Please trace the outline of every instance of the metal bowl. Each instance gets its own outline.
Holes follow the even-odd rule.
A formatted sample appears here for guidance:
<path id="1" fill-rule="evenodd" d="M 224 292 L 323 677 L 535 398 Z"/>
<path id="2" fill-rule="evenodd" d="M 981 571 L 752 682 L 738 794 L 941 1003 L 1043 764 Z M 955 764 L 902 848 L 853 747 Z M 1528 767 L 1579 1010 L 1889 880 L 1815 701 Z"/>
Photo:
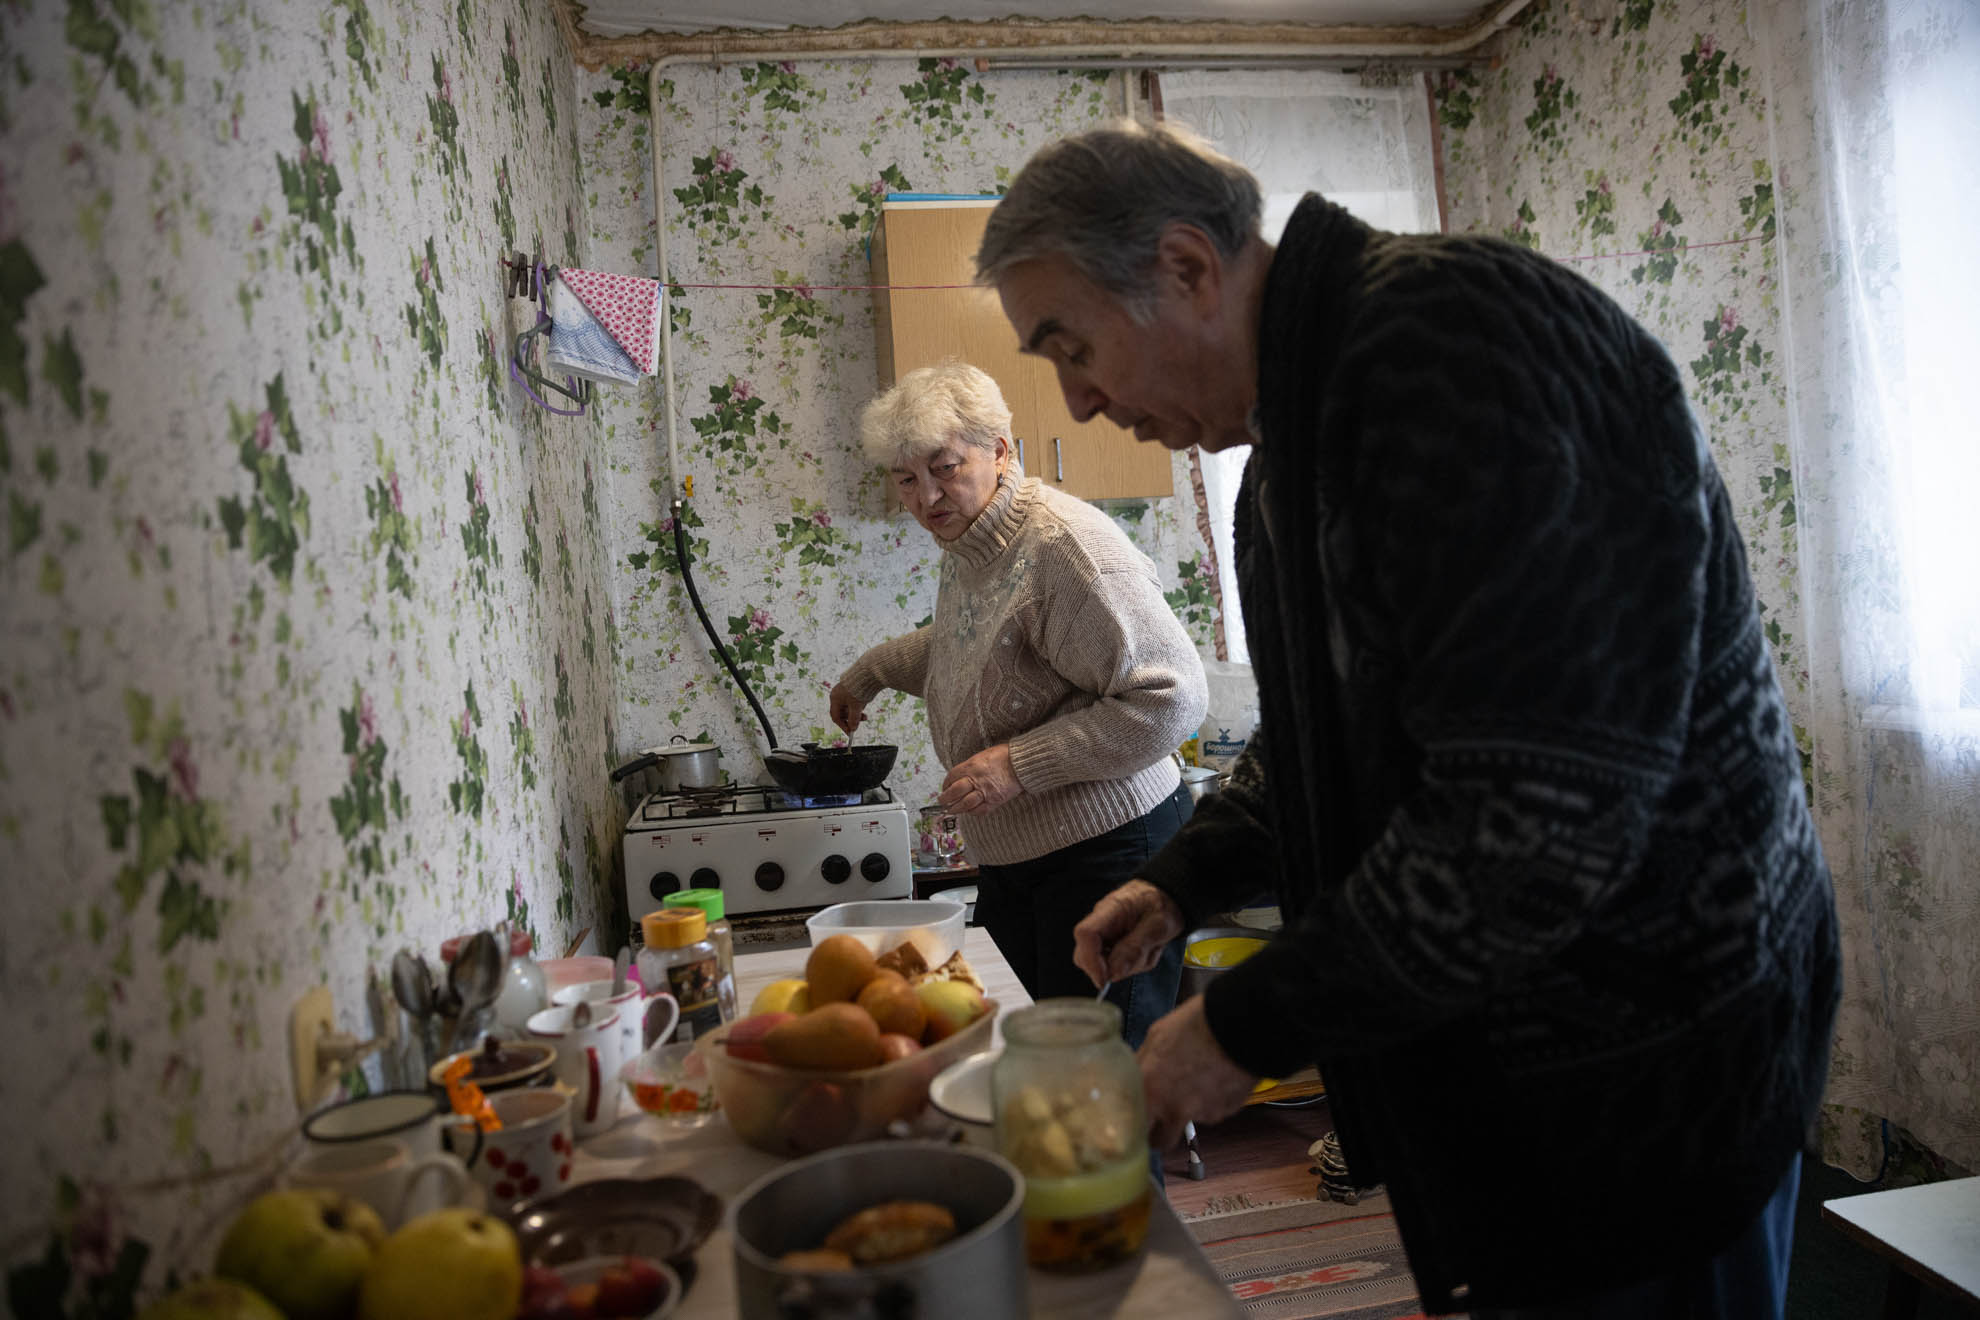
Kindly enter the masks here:
<path id="1" fill-rule="evenodd" d="M 597 1256 L 639 1255 L 671 1263 L 677 1268 L 690 1259 L 722 1217 L 722 1201 L 690 1178 L 672 1177 L 602 1179 L 574 1184 L 554 1197 L 510 1206 L 502 1214 L 516 1232 L 526 1264 L 556 1265 Z"/>
<path id="2" fill-rule="evenodd" d="M 1178 992 L 1178 1002 L 1203 993 L 1211 981 L 1227 968 L 1192 964 L 1190 953 L 1192 947 L 1205 941 L 1230 938 L 1255 939 L 1269 943 L 1273 932 L 1248 927 L 1230 926 L 1202 928 L 1189 933 L 1185 941 L 1184 955 Z"/>
<path id="3" fill-rule="evenodd" d="M 1016 1168 L 995 1152 L 960 1145 L 900 1140 L 841 1147 L 786 1164 L 759 1179 L 737 1199 L 729 1218 L 735 1259 L 739 1314 L 746 1320 L 865 1315 L 941 1317 L 945 1320 L 1010 1320 L 1030 1314 L 1023 1220 L 1024 1180 Z M 945 1206 L 955 1217 L 958 1235 L 936 1249 L 902 1261 L 841 1272 L 811 1273 L 784 1268 L 777 1262 L 785 1252 L 819 1247 L 836 1224 L 858 1211 L 892 1199 L 926 1201 Z"/>

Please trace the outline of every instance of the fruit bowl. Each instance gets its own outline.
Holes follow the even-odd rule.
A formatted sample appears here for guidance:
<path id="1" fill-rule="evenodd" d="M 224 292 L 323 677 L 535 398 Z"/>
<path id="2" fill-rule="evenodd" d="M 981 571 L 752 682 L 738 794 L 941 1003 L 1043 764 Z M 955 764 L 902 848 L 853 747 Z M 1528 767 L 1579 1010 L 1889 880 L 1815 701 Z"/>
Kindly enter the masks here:
<path id="1" fill-rule="evenodd" d="M 735 1024 L 729 1024 L 693 1043 L 705 1060 L 722 1113 L 738 1136 L 754 1147 L 781 1156 L 799 1156 L 880 1136 L 895 1119 L 913 1119 L 927 1106 L 929 1082 L 951 1063 L 990 1046 L 998 1005 L 986 1000 L 984 1013 L 960 1031 L 912 1055 L 874 1067 L 853 1071 L 804 1070 L 731 1055 L 723 1044 Z"/>

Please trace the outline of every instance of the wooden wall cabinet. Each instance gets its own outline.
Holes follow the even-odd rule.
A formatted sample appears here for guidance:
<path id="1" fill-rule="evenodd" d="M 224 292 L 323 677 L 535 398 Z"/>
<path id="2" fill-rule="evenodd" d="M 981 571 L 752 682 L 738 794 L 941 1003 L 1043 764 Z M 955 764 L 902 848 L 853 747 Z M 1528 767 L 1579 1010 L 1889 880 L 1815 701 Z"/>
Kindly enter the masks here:
<path id="1" fill-rule="evenodd" d="M 1072 419 L 1050 363 L 1022 353 L 993 289 L 972 287 L 902 287 L 972 285 L 974 258 L 995 199 L 979 202 L 896 202 L 883 206 L 873 238 L 871 256 L 880 383 L 891 386 L 905 372 L 953 358 L 981 368 L 997 381 L 1014 416 L 1012 426 L 1026 473 L 1086 500 L 1149 499 L 1173 495 L 1170 452 L 1156 444 L 1142 444 L 1101 416 L 1082 424 Z"/>

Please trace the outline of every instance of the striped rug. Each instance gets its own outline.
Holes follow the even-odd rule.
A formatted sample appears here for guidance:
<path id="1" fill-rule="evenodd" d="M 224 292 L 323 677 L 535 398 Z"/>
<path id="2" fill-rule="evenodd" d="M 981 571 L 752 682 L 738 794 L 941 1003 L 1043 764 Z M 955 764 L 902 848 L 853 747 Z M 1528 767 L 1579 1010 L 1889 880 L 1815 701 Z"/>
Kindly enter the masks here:
<path id="1" fill-rule="evenodd" d="M 1187 1225 L 1223 1278 L 1246 1316 L 1261 1320 L 1413 1320 L 1423 1314 L 1385 1194 L 1373 1192 L 1351 1206 L 1318 1198 L 1191 1217 Z"/>

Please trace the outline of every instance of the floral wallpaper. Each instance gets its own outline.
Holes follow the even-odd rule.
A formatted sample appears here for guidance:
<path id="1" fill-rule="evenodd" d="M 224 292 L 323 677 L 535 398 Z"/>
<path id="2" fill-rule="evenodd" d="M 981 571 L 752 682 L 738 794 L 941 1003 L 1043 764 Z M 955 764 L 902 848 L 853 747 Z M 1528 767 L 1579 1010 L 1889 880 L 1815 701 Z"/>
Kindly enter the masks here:
<path id="1" fill-rule="evenodd" d="M 509 0 L 154 5 L 141 0 L 74 0 L 0 7 L 0 464 L 6 548 L 0 554 L 0 867 L 9 889 L 0 953 L 9 1056 L 0 1098 L 15 1127 L 0 1152 L 0 1225 L 12 1298 L 50 1314 L 126 1315 L 133 1287 L 195 1263 L 199 1245 L 271 1168 L 270 1155 L 297 1118 L 288 1074 L 288 1011 L 308 987 L 329 985 L 343 1031 L 371 1036 L 366 987 L 402 945 L 435 957 L 441 938 L 507 917 L 556 949 L 610 911 L 619 814 L 607 780 L 615 683 L 602 505 L 611 476 L 600 421 L 548 419 L 507 380 L 502 359 L 530 309 L 506 296 L 500 255 L 513 246 L 579 260 L 586 182 L 573 69 L 546 7 Z"/>
<path id="2" fill-rule="evenodd" d="M 580 134 L 591 192 L 589 246 L 596 263 L 629 273 L 658 274 L 650 135 L 660 123 L 675 353 L 678 474 L 669 472 L 660 390 L 645 390 L 608 413 L 611 607 L 605 618 L 619 655 L 617 727 L 625 750 L 679 733 L 708 736 L 723 749 L 725 772 L 744 783 L 762 781 L 763 733 L 694 617 L 679 574 L 669 499 L 681 476 L 695 479 L 684 521 L 697 591 L 782 743 L 834 740 L 825 703 L 831 683 L 864 648 L 916 626 L 932 613 L 938 555 L 932 538 L 906 515 L 886 512 L 880 475 L 857 450 L 857 412 L 884 384 L 877 375 L 867 241 L 887 192 L 995 193 L 1044 142 L 1122 113 L 1121 84 L 1114 75 L 1067 72 L 974 72 L 948 59 L 682 66 L 663 70 L 659 105 L 648 110 L 645 70 L 614 68 L 580 79 Z M 1206 648 L 1213 635 L 1203 551 L 1189 500 L 1187 460 L 1176 459 L 1175 498 L 1109 506 L 1119 525 L 1154 560 L 1178 614 Z M 888 695 L 875 703 L 859 738 L 902 747 L 890 784 L 910 806 L 932 799 L 941 781 L 919 700 Z"/>
<path id="3" fill-rule="evenodd" d="M 1801 541 L 1809 516 L 1846 495 L 1850 475 L 1795 449 L 1789 389 L 1820 380 L 1824 357 L 1850 357 L 1850 329 L 1818 311 L 1800 316 L 1806 363 L 1791 374 L 1784 268 L 1798 294 L 1817 304 L 1843 263 L 1823 246 L 1808 65 L 1794 5 L 1754 9 L 1718 0 L 1624 0 L 1595 10 L 1545 3 L 1526 12 L 1493 70 L 1436 74 L 1432 87 L 1442 141 L 1450 228 L 1501 235 L 1572 264 L 1656 332 L 1682 367 L 1737 509 L 1842 913 L 1846 982 L 1823 1121 L 1824 1153 L 1862 1178 L 1899 1167 L 1920 1144 L 1933 1167 L 1980 1167 L 1974 1100 L 1980 1074 L 1980 1039 L 1968 1027 L 1980 960 L 1975 953 L 1970 881 L 1956 859 L 1980 854 L 1980 823 L 1926 766 L 1928 747 L 1913 733 L 1872 728 L 1855 737 L 1820 709 L 1812 683 L 1808 620 L 1889 599 L 1888 527 L 1848 527 L 1830 538 L 1871 549 L 1853 554 L 1857 596 L 1802 599 L 1808 583 L 1833 593 L 1838 572 L 1811 573 Z M 1780 251 L 1795 221 L 1795 251 Z"/>

